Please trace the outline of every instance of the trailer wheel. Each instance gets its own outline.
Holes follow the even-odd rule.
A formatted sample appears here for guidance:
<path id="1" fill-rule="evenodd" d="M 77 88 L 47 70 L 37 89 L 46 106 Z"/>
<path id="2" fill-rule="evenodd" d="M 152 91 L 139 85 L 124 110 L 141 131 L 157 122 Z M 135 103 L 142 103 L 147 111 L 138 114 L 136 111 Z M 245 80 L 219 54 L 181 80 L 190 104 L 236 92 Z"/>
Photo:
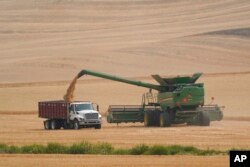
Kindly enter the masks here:
<path id="1" fill-rule="evenodd" d="M 56 129 L 61 129 L 63 125 L 61 124 L 63 124 L 62 121 L 55 121 L 57 122 L 56 125 L 57 123 Z"/>
<path id="2" fill-rule="evenodd" d="M 50 122 L 51 121 L 48 120 L 44 121 L 44 129 L 46 130 L 50 130 L 51 129 Z"/>
<path id="3" fill-rule="evenodd" d="M 95 124 L 95 129 L 101 129 L 101 124 L 97 124 L 96 126 Z"/>
<path id="4" fill-rule="evenodd" d="M 206 112 L 202 111 L 200 114 L 200 126 L 209 126 L 210 124 L 210 120 L 209 116 Z"/>
<path id="5" fill-rule="evenodd" d="M 73 128 L 76 130 L 80 128 L 79 125 L 79 121 L 75 119 L 74 122 L 73 126 L 74 124 Z"/>
<path id="6" fill-rule="evenodd" d="M 170 127 L 171 125 L 171 120 L 170 113 L 168 112 L 164 112 L 160 114 L 160 119 L 159 123 L 160 121 L 160 126 L 163 127 Z"/>
<path id="7" fill-rule="evenodd" d="M 58 129 L 57 121 L 55 120 L 51 120 L 51 129 L 53 130 Z"/>

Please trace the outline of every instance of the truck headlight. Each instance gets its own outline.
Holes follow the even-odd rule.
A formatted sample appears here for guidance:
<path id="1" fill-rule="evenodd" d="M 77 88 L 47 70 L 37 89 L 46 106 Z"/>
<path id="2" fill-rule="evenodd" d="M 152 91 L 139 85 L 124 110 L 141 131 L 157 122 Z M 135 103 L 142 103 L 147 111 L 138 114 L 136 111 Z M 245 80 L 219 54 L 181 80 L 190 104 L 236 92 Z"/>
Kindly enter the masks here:
<path id="1" fill-rule="evenodd" d="M 98 116 L 99 119 L 102 119 L 102 117 L 100 113 Z"/>
<path id="2" fill-rule="evenodd" d="M 79 118 L 79 121 L 84 121 L 84 118 Z"/>

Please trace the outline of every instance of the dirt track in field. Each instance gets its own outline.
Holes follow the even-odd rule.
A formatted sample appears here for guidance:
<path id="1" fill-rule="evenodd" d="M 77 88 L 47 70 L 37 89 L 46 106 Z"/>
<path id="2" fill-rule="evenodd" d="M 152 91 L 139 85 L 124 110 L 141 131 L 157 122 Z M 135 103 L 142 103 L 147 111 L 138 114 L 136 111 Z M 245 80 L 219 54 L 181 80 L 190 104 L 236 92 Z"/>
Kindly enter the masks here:
<path id="1" fill-rule="evenodd" d="M 225 167 L 229 166 L 229 158 L 226 156 L 205 156 L 207 157 L 199 156 L 114 156 L 92 155 L 0 155 L 0 166 L 11 167 L 20 167 L 33 166 L 44 167 L 42 166 L 51 167 L 57 166 L 64 167 L 72 166 L 95 167 L 134 167 L 143 166 L 147 167 L 152 166 L 167 167 L 165 166 L 178 167 L 210 167 L 212 163 L 214 167 Z"/>

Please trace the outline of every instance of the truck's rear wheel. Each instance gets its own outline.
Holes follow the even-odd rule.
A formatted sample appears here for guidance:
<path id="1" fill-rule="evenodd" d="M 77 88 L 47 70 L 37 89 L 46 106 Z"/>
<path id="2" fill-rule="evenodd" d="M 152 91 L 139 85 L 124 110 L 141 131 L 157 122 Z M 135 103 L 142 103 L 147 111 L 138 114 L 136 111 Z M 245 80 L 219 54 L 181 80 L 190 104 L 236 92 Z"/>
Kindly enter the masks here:
<path id="1" fill-rule="evenodd" d="M 77 129 L 81 128 L 79 126 L 79 121 L 78 120 L 74 120 L 74 122 L 73 126 L 74 124 L 73 128 L 77 130 Z"/>
<path id="2" fill-rule="evenodd" d="M 210 124 L 210 120 L 209 116 L 206 112 L 202 111 L 200 114 L 200 126 L 209 126 Z"/>
<path id="3" fill-rule="evenodd" d="M 44 121 L 44 129 L 46 130 L 50 130 L 51 129 L 50 122 L 51 121 L 48 120 Z"/>
<path id="4" fill-rule="evenodd" d="M 68 124 L 65 120 L 62 125 L 63 129 L 70 129 L 70 124 Z M 71 129 L 72 129 L 72 128 L 71 127 Z"/>
<path id="5" fill-rule="evenodd" d="M 53 130 L 58 129 L 57 121 L 55 120 L 51 120 L 51 129 Z"/>
<path id="6" fill-rule="evenodd" d="M 95 124 L 95 129 L 101 129 L 101 124 L 97 124 L 96 126 Z"/>

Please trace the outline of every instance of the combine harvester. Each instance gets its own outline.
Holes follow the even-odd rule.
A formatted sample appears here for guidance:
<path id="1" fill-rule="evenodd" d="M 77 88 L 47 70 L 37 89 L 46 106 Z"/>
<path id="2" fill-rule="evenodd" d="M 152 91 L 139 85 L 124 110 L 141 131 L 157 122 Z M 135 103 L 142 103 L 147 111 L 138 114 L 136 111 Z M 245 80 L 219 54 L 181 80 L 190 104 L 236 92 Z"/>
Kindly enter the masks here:
<path id="1" fill-rule="evenodd" d="M 164 78 L 158 75 L 152 75 L 152 77 L 160 84 L 158 85 L 138 81 L 126 79 L 119 77 L 97 72 L 88 70 L 83 70 L 77 75 L 78 79 L 84 75 L 89 75 L 138 86 L 149 88 L 149 92 L 142 95 L 142 105 L 110 105 L 108 110 L 107 121 L 109 123 L 113 123 L 144 122 L 144 126 L 153 126 L 168 127 L 172 124 L 180 124 L 187 123 L 188 125 L 192 125 L 209 126 L 211 121 L 218 121 L 222 120 L 223 116 L 221 108 L 217 105 L 204 105 L 204 83 L 195 83 L 203 73 L 196 73 L 191 76 L 180 76 L 169 78 Z M 152 90 L 158 91 L 157 93 L 153 93 Z"/>

